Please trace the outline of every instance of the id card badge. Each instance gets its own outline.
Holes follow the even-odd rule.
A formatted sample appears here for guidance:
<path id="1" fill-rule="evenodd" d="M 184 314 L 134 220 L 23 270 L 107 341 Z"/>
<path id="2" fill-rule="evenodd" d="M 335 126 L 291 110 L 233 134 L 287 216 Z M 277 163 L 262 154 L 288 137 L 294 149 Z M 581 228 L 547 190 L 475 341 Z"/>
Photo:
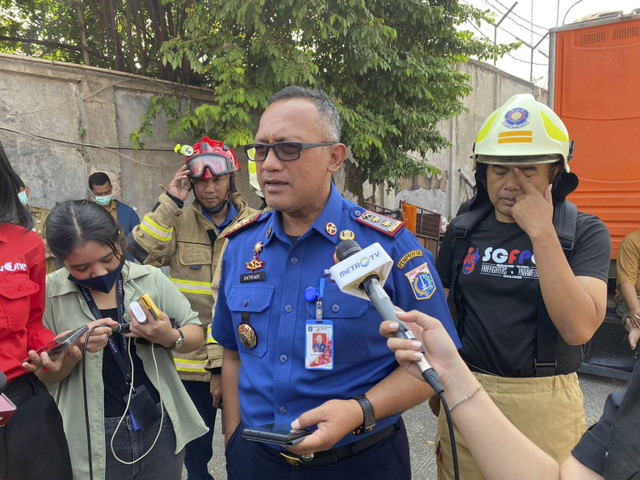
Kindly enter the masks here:
<path id="1" fill-rule="evenodd" d="M 328 320 L 308 320 L 305 325 L 305 335 L 306 339 L 305 352 L 305 368 L 313 370 L 332 370 L 334 367 L 334 335 L 334 326 L 332 321 Z"/>

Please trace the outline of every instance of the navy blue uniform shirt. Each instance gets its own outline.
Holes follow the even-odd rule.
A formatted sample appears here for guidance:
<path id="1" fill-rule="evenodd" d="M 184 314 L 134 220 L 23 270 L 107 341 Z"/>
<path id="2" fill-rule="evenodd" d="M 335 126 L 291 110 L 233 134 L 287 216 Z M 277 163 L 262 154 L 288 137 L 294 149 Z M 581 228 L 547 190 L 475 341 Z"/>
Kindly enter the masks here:
<path id="1" fill-rule="evenodd" d="M 303 413 L 331 399 L 346 399 L 366 392 L 398 367 L 393 353 L 387 348 L 386 341 L 379 333 L 380 316 L 370 302 L 341 292 L 325 271 L 334 265 L 333 255 L 342 231 L 351 231 L 362 249 L 377 241 L 395 262 L 384 286 L 393 303 L 406 311 L 415 309 L 440 319 L 459 349 L 460 345 L 447 305 L 442 286 L 436 272 L 432 254 L 421 247 L 414 235 L 392 219 L 379 218 L 378 225 L 397 226 L 392 235 L 355 220 L 367 211 L 343 198 L 333 184 L 329 199 L 323 211 L 310 229 L 293 244 L 283 230 L 280 213 L 269 211 L 231 237 L 223 258 L 222 274 L 213 325 L 213 337 L 226 348 L 239 351 L 241 366 L 238 383 L 242 420 L 246 426 L 255 426 L 271 423 L 289 423 Z M 303 293 L 306 287 L 318 287 L 324 274 L 326 281 L 322 310 L 324 319 L 333 321 L 334 370 L 309 370 L 305 368 L 306 320 L 316 319 L 316 302 L 306 302 Z M 247 319 L 257 335 L 257 346 L 250 350 L 238 340 L 237 326 Z M 376 431 L 394 423 L 400 415 L 378 420 Z M 349 443 L 364 437 L 350 434 L 336 445 Z M 260 262 L 265 262 L 258 270 L 250 270 Z"/>

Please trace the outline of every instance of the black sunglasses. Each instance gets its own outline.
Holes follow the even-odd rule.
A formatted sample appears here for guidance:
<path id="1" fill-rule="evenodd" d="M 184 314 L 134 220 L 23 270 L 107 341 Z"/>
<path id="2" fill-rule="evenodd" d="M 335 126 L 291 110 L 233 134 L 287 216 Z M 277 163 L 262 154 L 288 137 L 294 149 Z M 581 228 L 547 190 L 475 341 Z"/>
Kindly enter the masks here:
<path id="1" fill-rule="evenodd" d="M 264 161 L 266 158 L 270 149 L 273 149 L 276 156 L 280 161 L 293 161 L 300 158 L 301 150 L 322 146 L 329 146 L 337 144 L 339 142 L 280 142 L 273 144 L 248 144 L 243 147 L 249 159 L 258 162 Z"/>

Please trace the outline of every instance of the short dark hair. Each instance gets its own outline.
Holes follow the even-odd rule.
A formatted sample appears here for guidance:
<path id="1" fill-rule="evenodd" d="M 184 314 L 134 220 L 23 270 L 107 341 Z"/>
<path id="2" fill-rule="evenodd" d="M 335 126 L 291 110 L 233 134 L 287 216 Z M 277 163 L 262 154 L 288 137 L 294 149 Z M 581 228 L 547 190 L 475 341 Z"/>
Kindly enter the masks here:
<path id="1" fill-rule="evenodd" d="M 109 246 L 118 257 L 124 256 L 126 252 L 126 241 L 119 226 L 108 211 L 96 204 L 87 200 L 72 200 L 57 203 L 47 218 L 45 228 L 47 243 L 54 256 L 60 261 L 64 261 L 75 248 L 87 242 L 92 241 Z"/>
<path id="2" fill-rule="evenodd" d="M 111 182 L 109 177 L 106 173 L 102 172 L 95 172 L 89 176 L 89 188 L 92 189 L 94 185 L 98 185 L 99 186 L 103 185 L 108 182 L 111 186 Z"/>
<path id="3" fill-rule="evenodd" d="M 309 89 L 298 86 L 288 86 L 274 94 L 269 100 L 270 105 L 281 100 L 298 98 L 308 100 L 313 103 L 318 112 L 318 118 L 325 137 L 324 141 L 340 142 L 341 132 L 341 125 L 340 116 L 336 106 L 330 97 L 324 91 L 317 89 Z"/>
<path id="4" fill-rule="evenodd" d="M 0 143 L 0 223 L 15 223 L 29 230 L 33 228 L 33 220 L 29 211 L 19 200 L 17 196 L 20 189 L 23 185 L 22 181 L 12 167 L 4 150 L 2 143 Z"/>

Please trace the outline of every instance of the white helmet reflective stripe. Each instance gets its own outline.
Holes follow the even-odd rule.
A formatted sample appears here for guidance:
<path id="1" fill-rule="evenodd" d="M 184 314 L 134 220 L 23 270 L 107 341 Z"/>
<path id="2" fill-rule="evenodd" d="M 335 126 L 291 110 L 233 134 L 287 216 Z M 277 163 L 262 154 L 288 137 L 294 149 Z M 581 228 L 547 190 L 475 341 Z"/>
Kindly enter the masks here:
<path id="1" fill-rule="evenodd" d="M 262 193 L 258 182 L 257 175 L 257 168 L 256 163 L 253 159 L 251 155 L 248 155 L 248 165 L 249 179 L 250 185 L 252 189 L 260 198 L 264 199 L 264 195 Z"/>
<path id="2" fill-rule="evenodd" d="M 573 148 L 566 127 L 558 116 L 548 106 L 536 101 L 531 94 L 520 94 L 512 97 L 489 116 L 482 126 L 476 138 L 474 149 L 474 169 L 476 162 L 485 163 L 511 165 L 521 163 L 550 163 L 553 158 L 563 161 L 565 171 L 569 172 L 569 162 Z"/>

